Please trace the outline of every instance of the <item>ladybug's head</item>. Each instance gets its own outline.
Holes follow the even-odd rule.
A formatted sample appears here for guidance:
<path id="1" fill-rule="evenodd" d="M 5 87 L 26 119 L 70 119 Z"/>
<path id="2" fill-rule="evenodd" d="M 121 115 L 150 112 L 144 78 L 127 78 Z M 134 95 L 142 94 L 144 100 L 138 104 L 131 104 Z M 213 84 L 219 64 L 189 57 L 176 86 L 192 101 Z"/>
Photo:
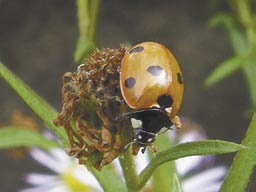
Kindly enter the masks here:
<path id="1" fill-rule="evenodd" d="M 138 146 L 142 148 L 142 152 L 143 154 L 146 148 L 146 146 L 147 146 L 153 143 L 154 142 L 157 135 L 157 134 L 145 131 L 145 130 L 138 128 L 136 129 L 135 130 L 135 135 L 133 143 L 137 144 Z"/>
<path id="2" fill-rule="evenodd" d="M 125 115 L 123 116 L 128 116 L 129 117 L 131 121 L 131 125 L 134 130 L 134 138 L 132 142 L 142 149 L 142 154 L 145 150 L 146 146 L 151 145 L 155 140 L 157 135 L 162 128 L 168 128 L 164 130 L 168 130 L 172 125 L 172 123 L 168 116 L 167 112 L 163 109 L 159 108 L 149 108 L 147 109 L 143 109 L 123 114 Z"/>

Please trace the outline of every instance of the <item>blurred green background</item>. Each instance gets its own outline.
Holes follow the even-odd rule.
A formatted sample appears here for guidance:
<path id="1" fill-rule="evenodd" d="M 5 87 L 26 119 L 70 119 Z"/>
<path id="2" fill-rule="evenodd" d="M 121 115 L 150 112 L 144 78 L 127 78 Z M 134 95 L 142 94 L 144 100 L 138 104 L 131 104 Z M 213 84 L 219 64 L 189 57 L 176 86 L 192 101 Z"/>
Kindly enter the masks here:
<path id="1" fill-rule="evenodd" d="M 99 48 L 106 47 L 115 48 L 126 42 L 133 44 L 144 41 L 157 41 L 168 47 L 175 55 L 183 70 L 185 81 L 185 90 L 184 101 L 180 115 L 190 118 L 203 126 L 211 139 L 221 139 L 240 143 L 244 135 L 250 119 L 248 112 L 250 108 L 249 96 L 242 74 L 239 72 L 210 88 L 205 88 L 204 81 L 209 74 L 220 62 L 232 55 L 230 44 L 224 28 L 209 28 L 206 23 L 215 11 L 214 2 L 201 0 L 194 1 L 154 0 L 131 0 L 127 1 L 109 0 L 101 2 L 96 33 L 96 39 Z M 22 1 L 14 0 L 0 0 L 0 58 L 9 68 L 51 104 L 60 110 L 61 104 L 61 78 L 64 72 L 76 70 L 76 64 L 73 60 L 73 54 L 75 47 L 78 33 L 75 1 L 62 0 L 26 0 Z M 26 172 L 43 171 L 29 156 L 16 161 L 1 150 L 0 155 L 0 181 L 1 191 L 15 191 L 25 185 L 23 178 Z M 14 110 L 19 110 L 29 115 L 34 115 L 29 109 L 5 82 L 0 81 L 0 125 L 7 125 Z M 217 164 L 227 164 L 231 163 L 233 155 L 222 155 L 217 158 Z M 223 6 L 217 8 L 223 10 L 227 7 Z M 248 188 L 254 188 L 252 183 Z"/>

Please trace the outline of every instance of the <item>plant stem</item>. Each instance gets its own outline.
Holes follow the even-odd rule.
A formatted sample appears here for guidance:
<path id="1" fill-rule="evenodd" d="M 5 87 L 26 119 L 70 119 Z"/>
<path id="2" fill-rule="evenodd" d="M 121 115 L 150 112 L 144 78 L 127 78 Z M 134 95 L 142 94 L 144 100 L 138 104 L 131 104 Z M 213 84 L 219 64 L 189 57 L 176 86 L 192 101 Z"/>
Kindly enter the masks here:
<path id="1" fill-rule="evenodd" d="M 167 163 L 160 166 L 153 172 L 152 179 L 152 191 L 165 192 L 174 191 L 174 182 L 169 182 L 174 180 L 174 177 L 176 174 L 175 166 L 174 161 L 171 161 Z M 165 150 L 172 146 L 171 142 L 166 133 L 161 135 L 159 135 L 157 141 L 154 143 L 162 150 L 160 151 Z"/>
<path id="2" fill-rule="evenodd" d="M 85 38 L 94 39 L 95 30 L 96 30 L 97 19 L 99 4 L 99 0 L 77 0 L 77 11 L 78 21 L 79 35 Z"/>
<path id="3" fill-rule="evenodd" d="M 77 42 L 76 49 L 74 55 L 75 61 L 78 62 L 84 59 L 84 57 L 91 53 L 96 47 L 95 36 L 96 26 L 97 22 L 97 18 L 100 1 L 98 0 L 77 0 L 77 14 L 78 22 L 79 36 Z"/>
<path id="4" fill-rule="evenodd" d="M 89 12 L 88 4 L 89 4 L 88 0 L 77 0 L 77 9 L 78 23 L 79 35 L 82 36 L 87 37 L 89 25 L 90 25 Z"/>
<path id="5" fill-rule="evenodd" d="M 136 171 L 136 165 L 135 165 L 133 156 L 131 151 L 131 147 L 126 151 L 124 152 L 123 157 L 120 157 L 119 159 L 122 169 L 125 178 L 127 189 L 128 187 L 128 191 L 134 192 L 138 191 L 137 189 L 138 177 Z"/>
<path id="6" fill-rule="evenodd" d="M 106 166 L 100 171 L 97 170 L 93 168 L 90 171 L 95 177 L 100 184 L 104 191 L 105 192 L 114 192 L 116 191 L 127 192 L 126 186 L 125 185 L 121 178 L 118 176 L 117 176 L 115 172 L 109 164 L 108 166 Z"/>
<path id="7" fill-rule="evenodd" d="M 255 165 L 256 159 L 256 113 L 254 113 L 245 137 L 243 141 L 242 140 L 242 145 L 243 145 L 249 148 L 238 152 L 235 157 L 227 175 L 224 180 L 223 184 L 221 188 L 221 192 L 227 192 L 231 191 L 242 192 L 246 191 L 246 188 Z"/>

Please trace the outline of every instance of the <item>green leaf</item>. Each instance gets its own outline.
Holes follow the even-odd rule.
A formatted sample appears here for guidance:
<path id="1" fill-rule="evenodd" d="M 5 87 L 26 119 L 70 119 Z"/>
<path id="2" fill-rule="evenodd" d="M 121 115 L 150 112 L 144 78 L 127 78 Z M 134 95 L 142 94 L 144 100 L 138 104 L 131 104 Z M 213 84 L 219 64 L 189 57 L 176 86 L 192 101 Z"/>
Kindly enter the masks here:
<path id="1" fill-rule="evenodd" d="M 245 149 L 245 147 L 241 145 L 231 142 L 216 140 L 205 140 L 203 141 L 189 142 L 176 145 L 168 149 L 161 152 L 157 153 L 155 157 L 145 169 L 140 173 L 139 178 L 139 186 L 144 186 L 144 185 L 148 180 L 152 174 L 155 169 L 159 166 L 167 162 L 175 160 L 179 158 L 190 156 L 198 155 L 202 155 L 221 154 L 235 152 L 240 150 Z"/>
<path id="2" fill-rule="evenodd" d="M 235 56 L 230 58 L 218 65 L 213 71 L 207 78 L 205 82 L 206 86 L 210 86 L 217 83 L 218 82 L 222 80 L 230 75 L 240 68 L 244 63 L 244 59 L 239 56 Z"/>
<path id="3" fill-rule="evenodd" d="M 30 146 L 39 147 L 44 149 L 48 149 L 52 147 L 60 147 L 60 146 L 56 141 L 47 139 L 39 133 L 35 131 L 19 127 L 3 127 L 5 128 L 0 128 L 0 149 L 4 149 L 14 147 L 32 147 Z"/>
<path id="4" fill-rule="evenodd" d="M 246 146 L 248 148 L 245 150 L 239 151 L 234 158 L 227 175 L 226 176 L 220 191 L 223 192 L 229 192 L 231 191 L 242 192 L 246 191 L 247 185 L 250 179 L 250 177 L 253 172 L 254 166 L 255 168 L 256 156 L 256 113 L 254 113 L 246 134 L 246 135 L 242 142 L 242 145 Z"/>
<path id="5" fill-rule="evenodd" d="M 117 191 L 123 192 L 127 192 L 127 189 L 125 185 L 120 176 L 117 176 L 115 172 L 112 168 L 111 165 L 110 165 L 103 167 L 104 168 L 100 171 L 99 171 L 93 168 L 90 170 L 100 184 L 104 191 L 105 192 L 119 192 Z"/>
<path id="6" fill-rule="evenodd" d="M 66 134 L 63 128 L 57 127 L 54 125 L 53 120 L 57 115 L 56 111 L 43 99 L 38 95 L 21 80 L 6 67 L 0 62 L 0 77 L 2 77 L 14 90 L 23 100 L 35 113 L 58 137 L 63 143 L 64 145 L 68 145 L 68 139 Z"/>

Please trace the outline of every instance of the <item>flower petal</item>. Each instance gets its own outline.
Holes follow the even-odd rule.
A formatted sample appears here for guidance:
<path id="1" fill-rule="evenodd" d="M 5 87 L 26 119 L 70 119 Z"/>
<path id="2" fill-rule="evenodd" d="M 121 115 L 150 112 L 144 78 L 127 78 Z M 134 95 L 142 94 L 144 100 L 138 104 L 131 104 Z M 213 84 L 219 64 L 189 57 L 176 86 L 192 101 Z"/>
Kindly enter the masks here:
<path id="1" fill-rule="evenodd" d="M 53 148 L 49 150 L 49 152 L 55 160 L 56 161 L 62 164 L 66 164 L 70 163 L 73 159 L 73 158 L 67 155 L 63 149 L 57 148 Z"/>
<path id="2" fill-rule="evenodd" d="M 182 187 L 184 191 L 205 191 L 206 188 L 210 189 L 211 188 L 215 188 L 219 186 L 220 188 L 221 182 L 218 180 L 221 180 L 224 176 L 226 173 L 226 167 L 222 166 L 217 167 L 213 168 L 212 168 L 202 172 L 196 175 L 193 175 L 193 177 L 187 179 L 182 182 Z M 199 190 L 200 189 L 202 190 Z"/>
<path id="3" fill-rule="evenodd" d="M 56 182 L 55 184 L 49 185 L 43 185 L 35 187 L 24 189 L 19 190 L 19 192 L 70 192 L 68 188 L 66 187 L 64 183 L 60 182 Z"/>
<path id="4" fill-rule="evenodd" d="M 84 165 L 81 165 L 77 164 L 77 165 L 72 171 L 72 173 L 75 179 L 76 179 L 82 183 L 86 184 L 84 185 L 91 187 L 89 188 L 93 188 L 97 191 L 102 191 L 102 189 L 98 182 L 92 174 L 86 169 Z"/>
<path id="5" fill-rule="evenodd" d="M 33 156 L 31 157 L 41 164 L 46 167 L 58 173 L 62 171 L 63 170 L 63 166 L 61 166 L 61 164 L 50 156 L 50 155 L 45 152 L 43 152 L 43 151 L 36 148 L 32 148 L 30 151 L 30 155 Z"/>
<path id="6" fill-rule="evenodd" d="M 210 155 L 208 156 L 194 156 L 181 158 L 175 161 L 177 171 L 180 176 L 184 176 L 185 175 L 190 171 L 197 168 L 203 164 L 208 166 L 213 164 L 214 162 L 215 157 Z"/>
<path id="7" fill-rule="evenodd" d="M 137 173 L 140 173 L 149 163 L 149 158 L 147 153 L 141 154 L 143 153 L 138 153 L 140 154 L 136 155 L 134 159 L 135 161 Z"/>
<path id="8" fill-rule="evenodd" d="M 54 182 L 58 180 L 59 179 L 57 175 L 40 174 L 36 173 L 31 173 L 27 175 L 26 178 L 27 183 L 31 184 L 32 185 L 40 185 L 49 184 Z"/>

